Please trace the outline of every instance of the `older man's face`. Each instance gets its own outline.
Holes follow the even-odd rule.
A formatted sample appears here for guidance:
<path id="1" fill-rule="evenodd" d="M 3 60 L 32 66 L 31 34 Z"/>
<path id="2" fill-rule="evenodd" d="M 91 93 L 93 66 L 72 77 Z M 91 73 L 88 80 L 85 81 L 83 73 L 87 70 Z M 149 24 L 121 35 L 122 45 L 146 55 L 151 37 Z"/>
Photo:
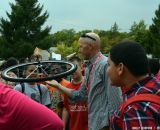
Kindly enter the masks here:
<path id="1" fill-rule="evenodd" d="M 89 59 L 92 52 L 92 48 L 90 44 L 83 42 L 79 42 L 79 51 L 82 55 L 84 58 L 85 59 Z"/>

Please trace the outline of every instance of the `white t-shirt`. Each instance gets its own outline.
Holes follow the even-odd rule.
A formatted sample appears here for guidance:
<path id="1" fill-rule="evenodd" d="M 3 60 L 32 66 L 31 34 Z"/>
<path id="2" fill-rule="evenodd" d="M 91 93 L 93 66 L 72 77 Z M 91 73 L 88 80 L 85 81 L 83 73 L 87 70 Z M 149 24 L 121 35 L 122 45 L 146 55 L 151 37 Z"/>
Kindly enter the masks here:
<path id="1" fill-rule="evenodd" d="M 37 84 L 33 85 L 27 84 L 29 83 L 24 83 L 25 88 L 24 89 L 24 94 L 31 98 L 32 99 L 44 105 L 48 105 L 52 102 L 50 102 L 50 97 L 49 92 L 47 87 L 41 84 L 40 83 L 41 97 L 40 96 L 40 92 L 38 88 L 38 85 Z M 19 84 L 17 85 L 16 85 L 14 89 L 20 92 L 22 92 L 22 86 L 23 85 Z M 42 102 L 41 100 L 42 98 Z"/>

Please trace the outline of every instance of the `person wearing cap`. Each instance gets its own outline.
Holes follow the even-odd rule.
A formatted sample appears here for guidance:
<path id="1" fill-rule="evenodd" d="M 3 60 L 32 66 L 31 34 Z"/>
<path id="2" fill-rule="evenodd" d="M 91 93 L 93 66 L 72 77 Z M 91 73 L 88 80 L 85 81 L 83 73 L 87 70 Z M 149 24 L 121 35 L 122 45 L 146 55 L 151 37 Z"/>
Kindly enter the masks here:
<path id="1" fill-rule="evenodd" d="M 53 80 L 51 81 L 47 81 L 47 83 L 53 86 L 56 86 L 57 88 L 58 89 L 64 93 L 69 96 L 70 103 L 71 102 L 81 102 L 86 100 L 84 99 L 88 99 L 88 124 L 89 130 L 108 130 L 109 128 L 109 119 L 114 112 L 118 107 L 121 101 L 121 91 L 118 87 L 114 87 L 110 86 L 110 81 L 106 72 L 107 67 L 108 67 L 107 63 L 107 59 L 100 51 L 100 39 L 98 35 L 92 32 L 84 34 L 80 37 L 79 42 L 79 50 L 82 55 L 83 55 L 84 59 L 89 61 L 86 67 L 84 81 L 83 81 L 79 90 L 74 90 L 62 87 L 59 83 L 58 85 L 57 82 Z"/>

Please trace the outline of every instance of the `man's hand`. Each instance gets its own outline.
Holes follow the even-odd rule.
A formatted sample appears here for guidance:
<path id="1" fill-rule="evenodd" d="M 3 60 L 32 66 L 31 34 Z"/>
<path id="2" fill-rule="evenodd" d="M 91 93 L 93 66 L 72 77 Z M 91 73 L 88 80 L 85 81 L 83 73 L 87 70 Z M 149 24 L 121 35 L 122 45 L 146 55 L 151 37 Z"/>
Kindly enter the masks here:
<path id="1" fill-rule="evenodd" d="M 67 96 L 71 96 L 72 94 L 73 89 L 67 88 L 58 83 L 56 80 L 52 80 L 50 81 L 46 81 L 46 85 L 47 84 L 52 87 L 56 88 L 61 92 L 67 95 Z"/>
<path id="2" fill-rule="evenodd" d="M 55 88 L 59 88 L 59 86 L 61 86 L 56 80 L 52 80 L 50 81 L 46 81 L 47 84 Z"/>

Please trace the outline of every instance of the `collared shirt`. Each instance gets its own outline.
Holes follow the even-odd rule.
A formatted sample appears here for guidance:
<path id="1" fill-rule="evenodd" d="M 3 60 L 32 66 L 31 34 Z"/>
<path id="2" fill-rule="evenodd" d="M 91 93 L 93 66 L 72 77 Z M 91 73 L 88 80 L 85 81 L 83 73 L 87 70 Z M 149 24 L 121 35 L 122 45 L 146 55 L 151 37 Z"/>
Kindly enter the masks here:
<path id="1" fill-rule="evenodd" d="M 115 113 L 111 119 L 112 130 L 140 130 L 144 129 L 151 130 L 155 130 L 160 129 L 160 106 L 156 104 L 149 102 L 137 102 L 130 104 L 124 111 L 122 119 L 120 117 L 121 105 L 118 111 L 116 112 Z M 155 94 L 160 96 L 160 84 L 156 78 L 150 77 L 148 77 L 144 79 L 133 85 L 130 90 L 126 91 L 124 95 L 124 99 L 125 101 L 130 98 L 136 95 L 141 94 Z"/>
<path id="2" fill-rule="evenodd" d="M 70 101 L 75 102 L 79 101 L 83 101 L 87 99 L 88 97 L 88 124 L 89 130 L 98 130 L 104 127 L 109 125 L 108 119 L 114 112 L 118 107 L 121 101 L 121 93 L 120 89 L 115 87 L 111 87 L 110 84 L 107 73 L 106 74 L 107 62 L 107 58 L 103 55 L 100 52 L 95 55 L 95 56 L 90 59 L 89 58 L 89 63 L 86 68 L 85 73 L 84 81 L 78 91 L 73 91 L 72 96 L 70 99 Z M 94 64 L 96 60 L 99 55 L 102 55 L 102 56 L 95 65 L 94 70 L 92 74 L 92 76 L 90 76 L 90 73 Z M 88 82 L 90 82 L 90 86 L 89 91 L 87 89 L 88 86 L 87 85 Z M 91 81 L 90 81 L 90 77 L 92 77 Z"/>

